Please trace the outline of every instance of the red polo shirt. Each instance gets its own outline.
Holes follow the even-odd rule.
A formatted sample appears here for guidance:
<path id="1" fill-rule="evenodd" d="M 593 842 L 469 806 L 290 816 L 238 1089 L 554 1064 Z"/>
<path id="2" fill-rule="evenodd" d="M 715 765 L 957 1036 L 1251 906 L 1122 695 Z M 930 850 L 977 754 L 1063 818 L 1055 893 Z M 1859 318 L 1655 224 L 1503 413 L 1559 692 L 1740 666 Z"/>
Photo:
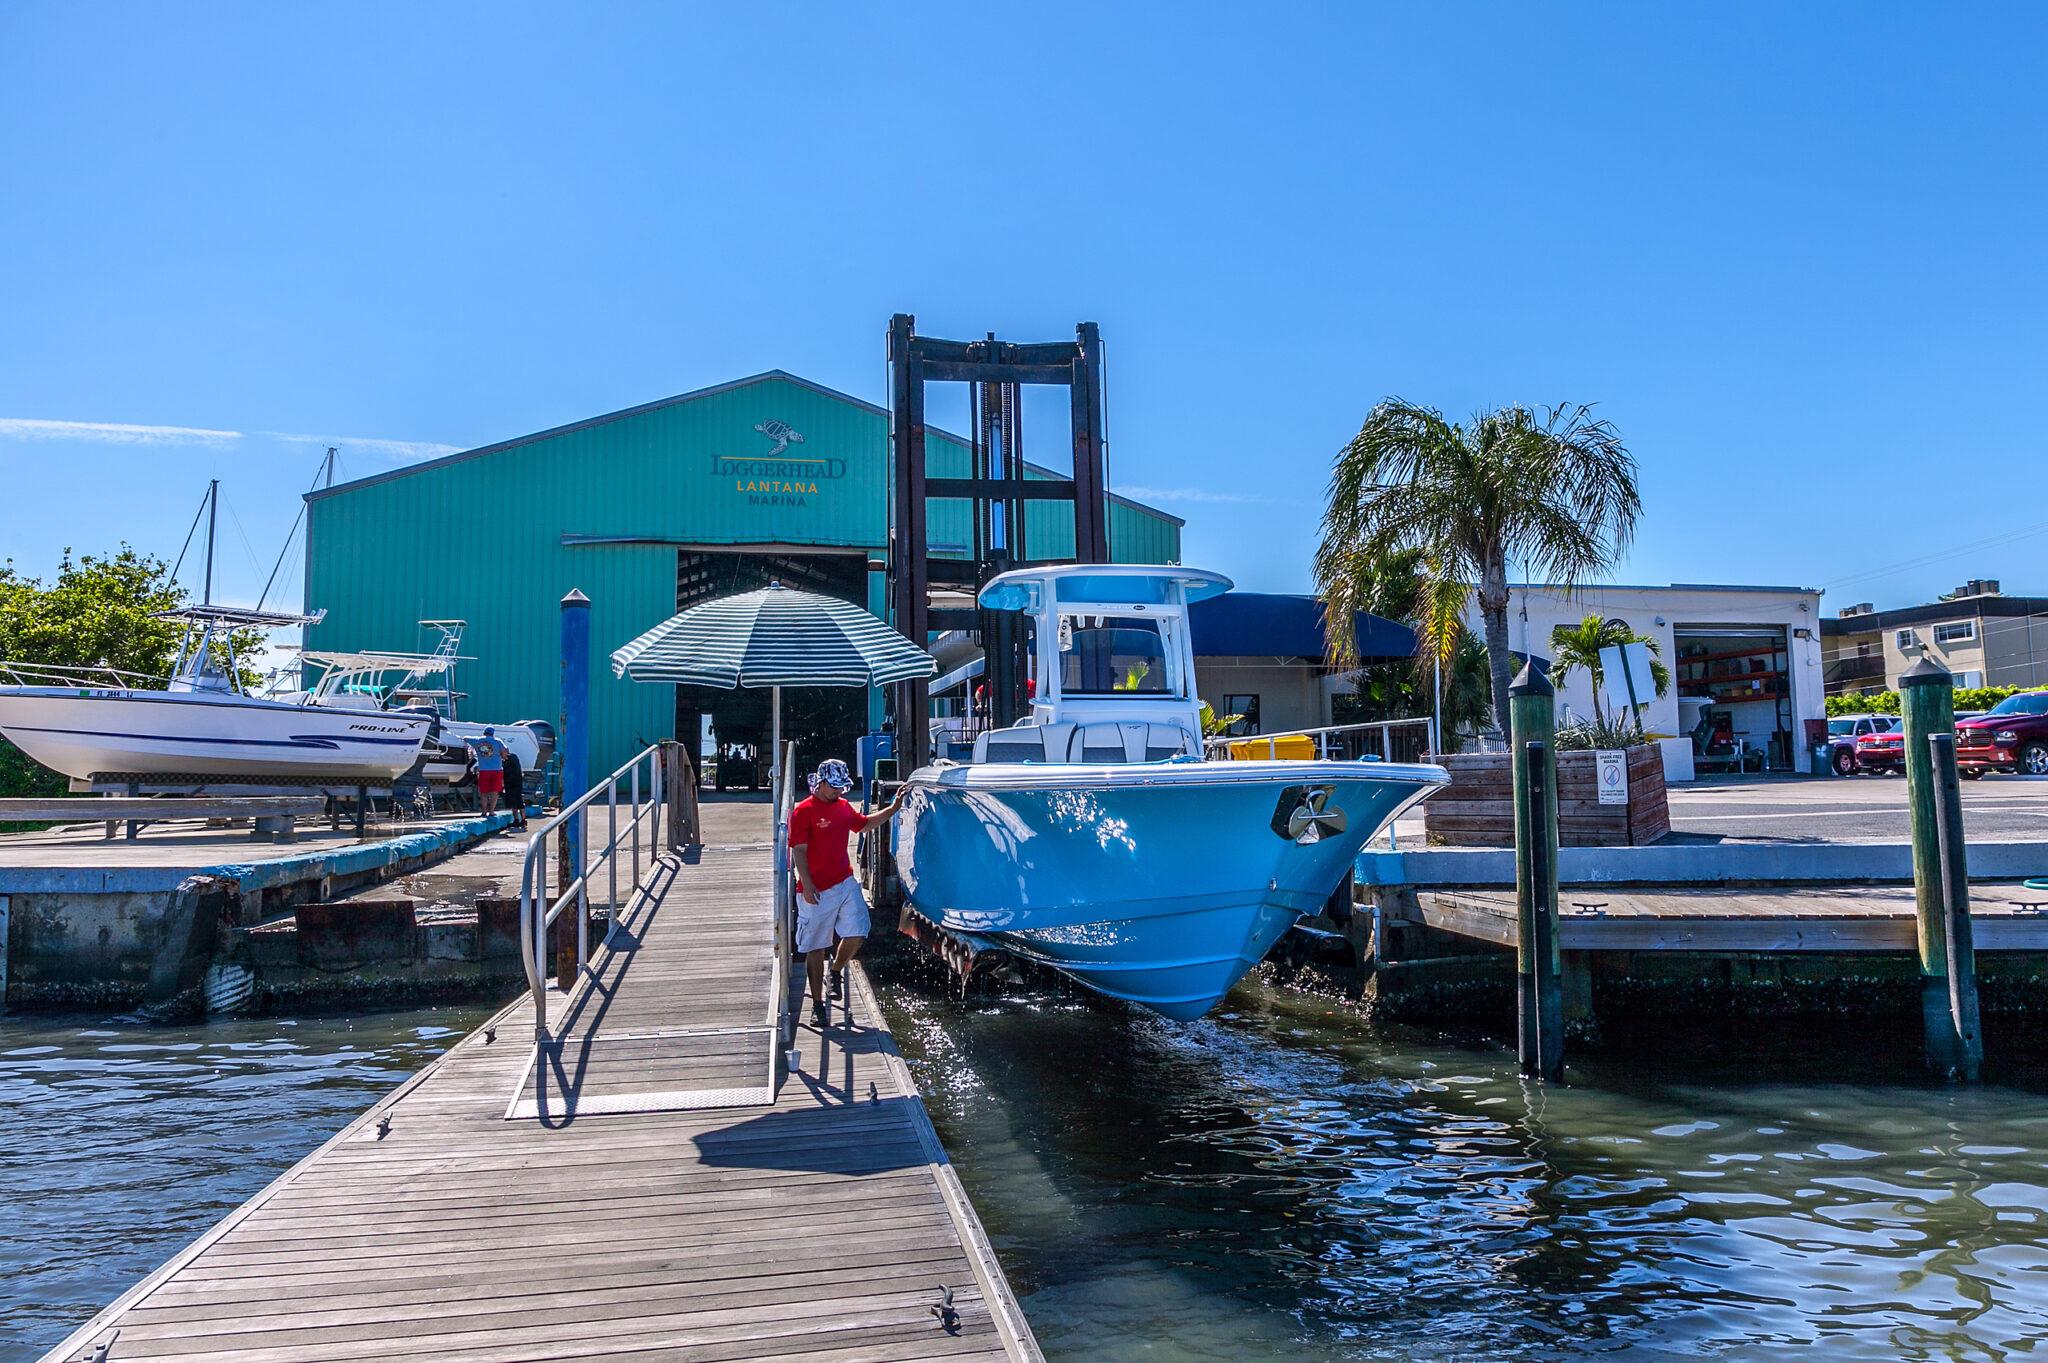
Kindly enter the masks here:
<path id="1" fill-rule="evenodd" d="M 789 822 L 788 843 L 792 849 L 800 846 L 809 848 L 808 859 L 812 882 L 816 889 L 823 891 L 851 878 L 850 837 L 860 830 L 866 818 L 844 796 L 828 804 L 808 796 L 793 808 Z"/>

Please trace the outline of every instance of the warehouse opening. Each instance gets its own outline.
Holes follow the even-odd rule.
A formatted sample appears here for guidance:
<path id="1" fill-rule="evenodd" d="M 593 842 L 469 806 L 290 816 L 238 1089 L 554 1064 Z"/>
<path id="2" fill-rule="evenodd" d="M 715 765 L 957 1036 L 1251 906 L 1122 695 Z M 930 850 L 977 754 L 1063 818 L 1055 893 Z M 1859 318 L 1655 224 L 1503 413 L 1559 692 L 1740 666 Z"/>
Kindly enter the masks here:
<path id="1" fill-rule="evenodd" d="M 682 549 L 677 555 L 676 608 L 680 611 L 713 599 L 765 588 L 772 582 L 866 605 L 867 561 L 865 552 L 805 552 L 798 550 Z M 724 690 L 696 685 L 676 686 L 674 733 L 687 744 L 689 735 L 699 735 L 699 758 L 718 758 L 716 783 L 720 789 L 766 789 L 771 742 L 770 691 L 763 689 Z M 867 729 L 867 693 L 862 688 L 785 688 L 783 695 L 784 740 L 794 740 L 806 765 L 834 754 L 851 760 L 856 738 Z"/>
<path id="2" fill-rule="evenodd" d="M 1736 773 L 1793 770 L 1794 730 L 1787 637 L 1784 626 L 1674 623 L 1675 677 L 1682 730 L 1694 737 L 1697 770 Z"/>

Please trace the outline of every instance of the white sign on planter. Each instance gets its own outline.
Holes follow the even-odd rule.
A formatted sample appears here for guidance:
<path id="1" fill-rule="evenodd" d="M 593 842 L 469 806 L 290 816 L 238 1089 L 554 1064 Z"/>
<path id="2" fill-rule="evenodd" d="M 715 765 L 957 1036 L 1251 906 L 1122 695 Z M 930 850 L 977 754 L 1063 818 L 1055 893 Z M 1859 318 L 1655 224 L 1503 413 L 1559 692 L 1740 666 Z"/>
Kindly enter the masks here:
<path id="1" fill-rule="evenodd" d="M 1628 801 L 1627 754 L 1621 750 L 1599 750 L 1595 752 L 1598 801 L 1600 805 L 1626 805 Z"/>
<path id="2" fill-rule="evenodd" d="M 1649 705 L 1656 697 L 1655 683 L 1650 668 L 1650 657 L 1646 643 L 1638 640 L 1620 646 L 1610 645 L 1600 650 L 1605 698 L 1609 708 L 1626 713 L 1630 705 Z"/>

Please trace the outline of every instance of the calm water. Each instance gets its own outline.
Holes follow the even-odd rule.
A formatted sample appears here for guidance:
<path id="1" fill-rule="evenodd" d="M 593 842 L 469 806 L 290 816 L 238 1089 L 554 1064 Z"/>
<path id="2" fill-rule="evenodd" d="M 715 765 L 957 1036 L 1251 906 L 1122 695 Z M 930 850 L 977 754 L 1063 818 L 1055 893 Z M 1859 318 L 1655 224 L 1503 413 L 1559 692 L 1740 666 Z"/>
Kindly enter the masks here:
<path id="1" fill-rule="evenodd" d="M 2048 1083 L 2036 1073 L 1970 1093 L 1883 1082 L 1890 1037 L 1808 1039 L 1760 1057 L 1779 1081 L 1751 1084 L 1726 1057 L 1656 1053 L 1577 1065 L 1568 1089 L 1527 1090 L 1495 1044 L 1373 1032 L 1327 1002 L 1258 988 L 1239 991 L 1224 1016 L 1182 1027 L 1107 1008 L 1030 996 L 965 1008 L 893 982 L 885 994 L 937 1120 L 1049 1357 L 1097 1360 L 1704 1358 L 1983 1359 L 2031 1356 L 2048 1330 Z M 0 1020 L 0 1185 L 9 1216 L 0 1245 L 0 1360 L 33 1358 L 477 1022 L 482 1010 L 434 1010 L 345 1020 L 255 1021 L 170 1030 L 89 1020 Z"/>
<path id="2" fill-rule="evenodd" d="M 1886 1083 L 1888 1037 L 1806 1039 L 1765 1057 L 1780 1082 L 1748 1083 L 1728 1058 L 1659 1054 L 1577 1066 L 1569 1089 L 1527 1089 L 1498 1045 L 1372 1033 L 1327 1002 L 1261 988 L 1241 989 L 1221 1016 L 1187 1027 L 1099 1007 L 1047 1000 L 962 1007 L 891 985 L 895 1023 L 941 1129 L 1049 1358 L 1068 1359 L 1551 1359 L 1601 1354 L 1630 1358 L 1997 1359 L 2036 1354 L 2048 1325 L 2048 1113 L 2035 1078 L 1969 1093 Z"/>
<path id="3" fill-rule="evenodd" d="M 489 1010 L 444 1008 L 346 1018 L 237 1021 L 177 1028 L 116 1023 L 97 1018 L 0 1018 L 0 1190 L 7 1220 L 0 1236 L 0 1360 L 33 1359 L 337 1130 L 381 1095 L 473 1028 Z"/>

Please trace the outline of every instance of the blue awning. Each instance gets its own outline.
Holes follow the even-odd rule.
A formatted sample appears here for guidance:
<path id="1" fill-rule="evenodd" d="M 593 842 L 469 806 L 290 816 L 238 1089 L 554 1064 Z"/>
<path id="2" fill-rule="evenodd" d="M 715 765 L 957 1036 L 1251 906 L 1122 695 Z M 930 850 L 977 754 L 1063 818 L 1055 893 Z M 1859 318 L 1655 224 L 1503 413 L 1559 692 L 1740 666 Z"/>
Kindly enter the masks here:
<path id="1" fill-rule="evenodd" d="M 1319 598 L 1306 595 L 1267 594 L 1233 591 L 1190 605 L 1191 634 L 1196 657 L 1247 656 L 1292 656 L 1319 660 L 1325 655 L 1324 604 Z M 1412 658 L 1418 646 L 1414 631 L 1404 624 L 1360 611 L 1353 622 L 1360 659 Z"/>

